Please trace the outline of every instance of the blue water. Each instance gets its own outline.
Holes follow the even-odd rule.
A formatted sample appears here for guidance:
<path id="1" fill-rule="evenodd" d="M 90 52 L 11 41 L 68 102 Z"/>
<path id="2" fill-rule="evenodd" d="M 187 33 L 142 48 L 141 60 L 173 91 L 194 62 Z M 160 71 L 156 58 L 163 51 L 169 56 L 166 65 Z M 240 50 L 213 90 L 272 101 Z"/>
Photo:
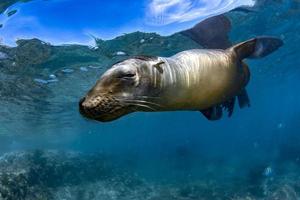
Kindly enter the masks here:
<path id="1" fill-rule="evenodd" d="M 257 60 L 247 60 L 251 71 L 251 79 L 247 89 L 251 102 L 251 107 L 241 110 L 236 107 L 231 118 L 224 117 L 221 121 L 208 121 L 198 112 L 134 113 L 110 123 L 102 123 L 84 119 L 78 112 L 78 101 L 102 74 L 114 61 L 123 58 L 117 56 L 109 58 L 98 59 L 82 57 L 72 58 L 63 53 L 53 62 L 31 65 L 10 64 L 10 68 L 5 67 L 5 59 L 0 59 L 1 110 L 0 114 L 0 151 L 2 156 L 0 160 L 0 199 L 142 199 L 161 200 L 176 199 L 181 200 L 204 199 L 269 199 L 296 200 L 300 198 L 300 108 L 298 104 L 300 100 L 299 86 L 300 82 L 300 55 L 298 48 L 300 41 L 300 2 L 295 0 L 271 1 L 261 2 L 254 12 L 230 12 L 226 14 L 232 22 L 230 38 L 233 44 L 258 35 L 271 35 L 280 37 L 284 42 L 284 46 L 270 56 Z M 124 46 L 131 45 L 129 49 L 119 49 L 121 41 L 116 39 L 114 52 L 120 51 L 137 52 L 150 51 L 165 56 L 188 48 L 180 45 L 173 49 L 157 50 L 144 48 L 125 41 Z M 149 37 L 140 32 L 139 37 Z"/>

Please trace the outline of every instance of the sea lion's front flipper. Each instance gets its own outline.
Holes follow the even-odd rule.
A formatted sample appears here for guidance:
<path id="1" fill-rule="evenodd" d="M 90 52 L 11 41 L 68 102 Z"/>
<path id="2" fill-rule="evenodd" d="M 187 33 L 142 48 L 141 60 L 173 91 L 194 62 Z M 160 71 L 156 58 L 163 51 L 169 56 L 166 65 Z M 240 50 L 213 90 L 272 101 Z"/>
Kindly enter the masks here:
<path id="1" fill-rule="evenodd" d="M 222 104 L 223 108 L 228 112 L 228 116 L 231 117 L 233 113 L 235 103 L 235 99 L 236 99 L 234 96 L 233 98 L 227 101 Z"/>
<path id="2" fill-rule="evenodd" d="M 246 41 L 238 44 L 230 48 L 229 50 L 234 52 L 240 60 L 242 60 L 246 58 L 261 58 L 266 56 L 270 54 L 276 50 L 283 45 L 283 41 L 281 39 L 274 37 L 259 37 Z"/>
<path id="3" fill-rule="evenodd" d="M 237 98 L 238 96 L 238 100 L 239 106 L 240 108 L 249 107 L 250 107 L 250 101 L 246 90 L 245 88 L 238 94 Z"/>
<path id="4" fill-rule="evenodd" d="M 209 120 L 217 120 L 221 119 L 223 113 L 223 109 L 228 112 L 228 117 L 231 117 L 233 113 L 235 104 L 236 97 L 234 97 L 224 102 L 219 105 L 203 110 L 201 110 L 202 114 Z M 242 92 L 241 94 L 241 98 L 239 95 L 238 98 L 240 106 L 244 104 L 249 103 L 249 99 L 245 98 L 247 97 L 246 93 Z"/>
<path id="5" fill-rule="evenodd" d="M 229 19 L 224 15 L 220 15 L 212 17 L 211 17 L 195 25 L 194 27 L 184 31 L 180 32 L 182 34 L 190 38 L 199 44 L 203 47 L 209 49 L 226 49 L 231 46 L 231 43 L 229 39 L 229 33 L 231 29 L 231 23 Z"/>
<path id="6" fill-rule="evenodd" d="M 201 112 L 208 120 L 212 120 L 212 121 L 221 119 L 222 115 L 222 107 L 220 106 L 216 106 L 203 110 L 201 110 Z"/>

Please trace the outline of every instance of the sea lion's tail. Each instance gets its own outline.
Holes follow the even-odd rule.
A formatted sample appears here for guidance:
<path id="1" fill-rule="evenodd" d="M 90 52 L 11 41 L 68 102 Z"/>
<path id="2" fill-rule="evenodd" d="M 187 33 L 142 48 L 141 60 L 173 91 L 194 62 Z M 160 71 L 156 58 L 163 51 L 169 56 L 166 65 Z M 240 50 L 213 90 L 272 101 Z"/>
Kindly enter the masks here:
<path id="1" fill-rule="evenodd" d="M 235 52 L 235 53 L 240 60 L 242 60 L 246 58 L 261 58 L 266 56 L 270 54 L 276 50 L 283 45 L 283 41 L 279 38 L 266 36 L 261 36 L 263 37 L 257 37 L 233 46 L 234 47 L 229 48 L 229 50 Z"/>

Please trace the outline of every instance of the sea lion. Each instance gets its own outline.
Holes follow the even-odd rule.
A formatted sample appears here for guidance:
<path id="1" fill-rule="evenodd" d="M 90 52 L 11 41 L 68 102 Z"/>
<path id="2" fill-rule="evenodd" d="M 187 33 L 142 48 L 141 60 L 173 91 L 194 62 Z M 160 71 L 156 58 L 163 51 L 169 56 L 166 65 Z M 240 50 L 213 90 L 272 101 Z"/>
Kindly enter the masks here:
<path id="1" fill-rule="evenodd" d="M 84 116 L 96 120 L 104 122 L 111 121 L 133 112 L 140 111 L 171 111 L 180 110 L 201 111 L 206 118 L 210 120 L 216 120 L 221 118 L 224 109 L 228 111 L 230 117 L 232 114 L 236 97 L 241 108 L 251 105 L 245 88 L 250 78 L 249 70 L 247 64 L 242 61 L 246 58 L 260 58 L 268 55 L 283 45 L 282 40 L 274 37 L 258 37 L 233 46 L 225 50 L 219 50 L 197 49 L 184 51 L 170 57 L 160 57 L 138 56 L 130 58 L 115 64 L 103 74 L 96 84 L 79 103 L 80 113 Z"/>

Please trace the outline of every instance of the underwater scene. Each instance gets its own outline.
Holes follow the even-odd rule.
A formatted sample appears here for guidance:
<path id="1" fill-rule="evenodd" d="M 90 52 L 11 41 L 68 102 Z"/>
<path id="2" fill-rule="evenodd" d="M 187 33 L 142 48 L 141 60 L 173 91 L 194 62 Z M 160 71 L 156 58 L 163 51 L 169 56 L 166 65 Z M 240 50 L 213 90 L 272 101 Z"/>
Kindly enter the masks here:
<path id="1" fill-rule="evenodd" d="M 0 199 L 9 200 L 300 200 L 300 194 L 300 54 L 300 0 L 155 0 L 133 1 L 113 0 L 109 1 L 91 0 L 0 0 Z"/>

